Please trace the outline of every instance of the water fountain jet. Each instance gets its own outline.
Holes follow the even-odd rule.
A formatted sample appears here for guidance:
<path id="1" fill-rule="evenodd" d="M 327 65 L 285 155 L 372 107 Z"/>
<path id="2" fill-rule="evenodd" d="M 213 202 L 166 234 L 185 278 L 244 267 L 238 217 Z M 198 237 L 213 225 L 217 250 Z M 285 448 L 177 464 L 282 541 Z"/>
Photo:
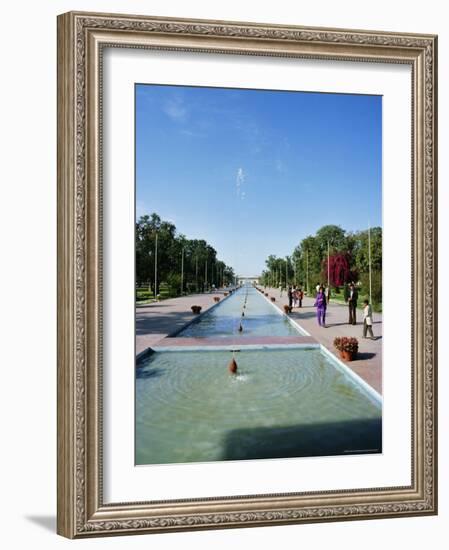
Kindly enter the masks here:
<path id="1" fill-rule="evenodd" d="M 234 357 L 233 357 L 229 363 L 228 365 L 228 369 L 230 373 L 235 374 L 237 373 L 237 369 L 238 367 Z"/>

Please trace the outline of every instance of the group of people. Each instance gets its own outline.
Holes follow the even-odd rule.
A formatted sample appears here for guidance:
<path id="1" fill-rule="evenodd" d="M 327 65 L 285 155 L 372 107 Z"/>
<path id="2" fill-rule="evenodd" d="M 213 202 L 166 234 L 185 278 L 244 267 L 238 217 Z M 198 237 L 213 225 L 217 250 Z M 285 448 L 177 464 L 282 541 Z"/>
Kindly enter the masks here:
<path id="1" fill-rule="evenodd" d="M 292 286 L 288 286 L 287 293 L 290 308 L 295 307 L 302 307 L 302 302 L 304 295 L 304 293 L 301 287 Z"/>
<path id="2" fill-rule="evenodd" d="M 314 305 L 316 308 L 317 319 L 319 326 L 326 328 L 326 312 L 330 299 L 330 287 L 317 283 L 316 288 L 316 293 Z M 353 281 L 345 289 L 345 300 L 348 305 L 348 311 L 349 315 L 348 324 L 357 325 L 356 316 L 358 297 L 358 291 Z M 373 323 L 372 308 L 368 300 L 363 300 L 363 337 L 366 338 L 368 333 L 371 339 L 375 339 L 372 327 Z M 302 307 L 304 293 L 302 289 L 302 285 L 298 286 L 288 286 L 287 291 L 288 300 L 290 308 L 295 307 Z M 283 288 L 281 284 L 279 287 L 281 298 L 282 296 Z"/>
<path id="3" fill-rule="evenodd" d="M 317 291 L 314 305 L 317 309 L 317 319 L 319 326 L 326 327 L 326 311 L 330 298 L 330 291 L 329 287 L 325 288 L 323 285 L 317 284 Z M 356 312 L 358 297 L 358 292 L 353 282 L 345 290 L 345 300 L 348 304 L 349 318 L 348 323 L 352 325 L 356 325 Z M 374 339 L 372 327 L 373 323 L 372 310 L 371 304 L 365 299 L 363 302 L 363 337 L 366 338 L 368 333 L 371 339 Z"/>

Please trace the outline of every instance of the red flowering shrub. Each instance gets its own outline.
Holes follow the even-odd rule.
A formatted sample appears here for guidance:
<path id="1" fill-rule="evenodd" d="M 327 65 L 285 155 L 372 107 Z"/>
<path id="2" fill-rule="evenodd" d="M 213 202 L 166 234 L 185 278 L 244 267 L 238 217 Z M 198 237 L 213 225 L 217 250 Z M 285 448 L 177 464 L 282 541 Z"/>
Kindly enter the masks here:
<path id="1" fill-rule="evenodd" d="M 329 270 L 330 284 L 334 287 L 339 287 L 350 281 L 357 279 L 356 275 L 350 268 L 351 256 L 347 253 L 338 253 L 329 257 Z M 322 261 L 322 279 L 327 280 L 328 271 L 327 258 Z"/>

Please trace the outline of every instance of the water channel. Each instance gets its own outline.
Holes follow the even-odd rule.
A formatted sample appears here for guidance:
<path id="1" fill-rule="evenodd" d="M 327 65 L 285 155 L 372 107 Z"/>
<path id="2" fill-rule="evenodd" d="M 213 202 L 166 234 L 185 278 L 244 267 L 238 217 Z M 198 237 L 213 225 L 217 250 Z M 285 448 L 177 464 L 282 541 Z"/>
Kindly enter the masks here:
<path id="1" fill-rule="evenodd" d="M 186 349 L 151 353 L 139 363 L 136 374 L 136 465 L 335 455 L 381 452 L 382 440 L 381 403 L 371 393 L 319 347 L 290 349 L 280 346 L 276 349 L 247 349 L 243 346 L 234 354 L 228 350 Z M 305 332 L 297 328 L 253 287 L 243 287 L 179 333 L 178 336 L 201 338 L 231 337 L 238 343 L 238 326 L 243 321 L 243 334 L 253 336 L 303 336 Z M 227 366 L 233 354 L 238 364 L 238 374 L 229 374 Z"/>

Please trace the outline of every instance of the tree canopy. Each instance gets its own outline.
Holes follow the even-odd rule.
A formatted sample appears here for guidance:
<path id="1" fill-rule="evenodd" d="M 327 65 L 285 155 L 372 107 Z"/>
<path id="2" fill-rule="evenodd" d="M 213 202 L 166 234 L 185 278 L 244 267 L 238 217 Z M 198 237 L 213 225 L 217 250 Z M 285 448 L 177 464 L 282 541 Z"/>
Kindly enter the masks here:
<path id="1" fill-rule="evenodd" d="M 141 216 L 136 223 L 136 283 L 141 284 L 148 284 L 157 295 L 161 283 L 167 284 L 173 295 L 183 291 L 203 291 L 213 285 L 217 287 L 234 282 L 235 275 L 232 267 L 228 266 L 217 258 L 217 251 L 204 239 L 188 239 L 185 235 L 177 233 L 176 226 L 171 222 L 162 220 L 156 212 L 149 215 Z M 155 269 L 157 265 L 157 289 L 154 289 L 155 281 Z M 157 237 L 157 261 L 156 258 L 156 235 Z"/>
<path id="2" fill-rule="evenodd" d="M 369 268 L 369 249 L 371 252 L 371 261 L 373 294 L 380 303 L 381 299 L 382 245 L 382 227 L 375 227 L 368 230 L 348 232 L 336 225 L 325 225 L 317 230 L 315 234 L 304 237 L 296 246 L 289 257 L 281 258 L 271 255 L 265 261 L 266 267 L 261 278 L 264 284 L 275 286 L 291 284 L 301 285 L 306 288 L 314 288 L 317 283 L 322 283 L 326 284 L 329 276 L 331 287 L 338 288 L 352 281 L 359 281 L 366 285 Z M 328 268 L 328 253 L 329 255 L 329 271 Z M 369 248 L 369 236 L 371 248 Z"/>

